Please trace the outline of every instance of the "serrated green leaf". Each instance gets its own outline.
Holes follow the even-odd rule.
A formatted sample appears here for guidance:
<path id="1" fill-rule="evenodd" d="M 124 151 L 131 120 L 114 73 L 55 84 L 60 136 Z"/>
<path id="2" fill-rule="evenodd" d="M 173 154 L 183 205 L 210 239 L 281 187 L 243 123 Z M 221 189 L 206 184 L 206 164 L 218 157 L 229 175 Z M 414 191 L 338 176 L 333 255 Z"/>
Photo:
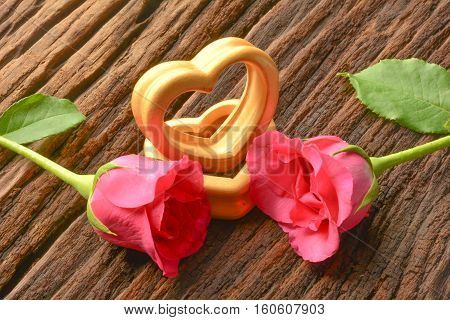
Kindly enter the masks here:
<path id="1" fill-rule="evenodd" d="M 382 61 L 356 74 L 342 73 L 337 75 L 348 77 L 357 94 L 359 100 L 375 113 L 385 118 L 395 121 L 401 125 L 418 132 L 444 134 L 448 133 L 448 122 L 450 118 L 450 73 L 445 69 L 435 64 L 431 64 L 419 59 L 412 58 L 404 60 L 391 59 Z"/>
<path id="2" fill-rule="evenodd" d="M 379 185 L 374 171 L 373 170 L 372 163 L 369 156 L 365 151 L 365 150 L 358 146 L 354 145 L 348 145 L 348 146 L 334 153 L 333 156 L 340 153 L 347 152 L 354 152 L 358 154 L 364 158 L 368 163 L 372 169 L 372 183 L 364 198 L 355 212 L 357 212 L 362 209 L 366 206 L 371 203 L 377 198 L 379 190 Z"/>
<path id="3" fill-rule="evenodd" d="M 20 100 L 11 105 L 0 117 L 0 134 L 6 138 L 20 144 L 28 143 L 56 134 L 61 133 L 76 126 L 85 120 L 85 116 L 79 112 L 75 104 L 66 99 L 62 99 L 37 93 Z"/>

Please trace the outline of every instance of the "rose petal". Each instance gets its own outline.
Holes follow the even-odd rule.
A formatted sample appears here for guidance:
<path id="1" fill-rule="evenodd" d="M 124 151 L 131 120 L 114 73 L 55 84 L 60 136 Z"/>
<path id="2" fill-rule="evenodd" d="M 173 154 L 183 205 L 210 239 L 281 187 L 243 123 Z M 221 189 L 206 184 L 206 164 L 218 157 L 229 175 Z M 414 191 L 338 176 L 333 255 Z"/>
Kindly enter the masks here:
<path id="1" fill-rule="evenodd" d="M 311 190 L 320 197 L 325 206 L 328 208 L 332 220 L 338 227 L 352 212 L 352 205 L 353 179 L 350 171 L 338 161 L 332 157 L 320 152 L 316 146 L 307 146 L 305 145 L 303 149 L 303 155 L 311 164 L 314 170 L 314 174 L 310 178 Z"/>
<path id="2" fill-rule="evenodd" d="M 115 159 L 113 163 L 125 167 L 112 169 L 102 175 L 96 185 L 108 199 L 111 202 L 115 205 L 122 208 L 134 208 L 145 205 L 153 201 L 155 194 L 155 186 L 158 177 L 162 176 L 173 166 L 173 162 L 156 160 L 136 155 L 129 155 Z"/>
<path id="3" fill-rule="evenodd" d="M 357 209 L 363 200 L 371 186 L 373 181 L 373 175 L 372 170 L 369 164 L 366 159 L 359 155 L 355 153 L 351 152 L 346 152 L 338 154 L 334 157 L 336 159 L 351 172 L 353 179 L 353 188 L 352 199 L 353 211 Z"/>
<path id="4" fill-rule="evenodd" d="M 292 222 L 290 215 L 291 210 L 295 207 L 295 183 L 301 169 L 300 160 L 298 160 L 301 143 L 300 139 L 290 139 L 284 135 L 275 131 L 270 131 L 256 138 L 250 147 L 247 154 L 247 167 L 250 174 L 250 196 L 257 206 L 265 213 L 277 221 L 287 223 Z"/>
<path id="5" fill-rule="evenodd" d="M 296 201 L 289 194 L 281 195 L 273 190 L 273 184 L 263 177 L 259 176 L 251 176 L 250 196 L 258 208 L 277 222 L 292 223 L 292 220 L 289 213 L 296 207 Z"/>
<path id="6" fill-rule="evenodd" d="M 133 154 L 123 156 L 119 157 L 111 162 L 117 165 L 126 167 L 131 168 L 139 168 L 144 163 L 142 162 L 147 161 L 141 156 Z"/>
<path id="7" fill-rule="evenodd" d="M 91 207 L 94 214 L 97 218 L 113 232 L 118 236 L 107 234 L 95 229 L 99 235 L 108 241 L 119 246 L 145 252 L 156 262 L 160 265 L 160 260 L 156 252 L 146 211 L 144 207 L 137 208 L 133 210 L 118 207 L 111 203 L 99 189 L 95 189 L 91 201 Z"/>
<path id="8" fill-rule="evenodd" d="M 154 203 L 159 198 L 163 197 L 164 202 L 165 201 L 170 198 L 174 198 L 178 201 L 184 203 L 190 202 L 198 200 L 206 201 L 203 180 L 203 174 L 201 166 L 198 162 L 189 160 L 187 157 L 183 157 L 180 161 L 174 162 L 173 166 L 162 176 L 157 178 L 155 197 Z M 157 211 L 152 217 L 152 225 L 159 231 L 162 221 L 164 212 Z"/>
<path id="9" fill-rule="evenodd" d="M 324 220 L 316 232 L 307 228 L 294 227 L 284 224 L 280 224 L 280 226 L 284 232 L 288 233 L 290 243 L 295 252 L 305 260 L 313 262 L 320 262 L 332 256 L 337 250 L 339 246 L 339 233 L 336 225 L 326 220 Z"/>
<path id="10" fill-rule="evenodd" d="M 163 219 L 166 207 L 165 206 L 165 201 L 164 197 L 158 197 L 151 203 L 146 206 L 146 209 L 148 214 L 148 218 L 150 222 L 151 227 L 158 232 L 162 233 L 161 227 L 162 219 Z"/>
<path id="11" fill-rule="evenodd" d="M 155 192 L 156 179 L 153 177 L 147 176 L 140 174 L 133 169 L 125 168 L 117 168 L 108 171 L 101 176 L 96 185 L 96 189 L 101 190 L 105 197 L 116 206 L 123 208 L 136 208 L 152 202 L 154 198 Z"/>
<path id="12" fill-rule="evenodd" d="M 301 168 L 299 171 L 294 188 L 295 198 L 300 198 L 305 194 L 309 193 L 310 191 L 311 186 L 310 185 L 310 181 L 311 173 L 313 170 L 310 165 L 305 159 L 302 159 L 298 161 L 300 162 L 301 160 Z"/>
<path id="13" fill-rule="evenodd" d="M 199 162 L 189 160 L 187 156 L 184 156 L 181 160 L 177 161 L 170 170 L 167 171 L 166 174 L 158 179 L 157 188 L 157 194 L 161 194 L 167 192 L 170 196 L 175 198 L 181 202 L 187 202 L 200 199 L 204 193 L 204 185 L 202 168 Z"/>
<path id="14" fill-rule="evenodd" d="M 164 276 L 169 278 L 173 278 L 177 277 L 179 272 L 178 272 L 180 260 L 179 259 L 174 261 L 163 258 L 162 259 L 162 266 L 159 266 L 162 271 Z"/>
<path id="15" fill-rule="evenodd" d="M 321 200 L 315 195 L 311 192 L 309 192 L 302 195 L 299 200 L 300 201 L 304 204 L 311 208 L 319 209 L 323 207 L 323 204 Z"/>
<path id="16" fill-rule="evenodd" d="M 248 170 L 252 177 L 257 176 L 260 178 L 264 177 L 266 179 L 259 179 L 258 183 L 265 183 L 265 180 L 272 184 L 272 189 L 280 195 L 287 193 L 292 194 L 293 190 L 292 186 L 294 185 L 301 167 L 299 162 L 301 141 L 298 139 L 290 139 L 284 135 L 276 131 L 270 131 L 256 138 L 249 148 L 246 159 Z"/>
<path id="17" fill-rule="evenodd" d="M 145 174 L 152 175 L 158 172 L 158 175 L 162 175 L 174 165 L 177 161 L 159 160 L 133 154 L 122 156 L 112 161 L 112 163 L 117 165 L 131 169 L 136 169 L 136 171 Z"/>
<path id="18" fill-rule="evenodd" d="M 336 152 L 348 146 L 348 143 L 336 136 L 319 136 L 308 139 L 303 143 L 306 145 L 315 145 L 320 151 L 325 153 L 329 155 L 333 155 Z"/>
<path id="19" fill-rule="evenodd" d="M 290 213 L 291 218 L 293 226 L 308 228 L 311 224 L 315 225 L 314 221 L 317 221 L 320 225 L 320 221 L 324 218 L 319 215 L 319 210 L 312 208 L 305 204 L 301 200 L 296 202 L 295 206 L 292 209 Z"/>
<path id="20" fill-rule="evenodd" d="M 172 236 L 167 237 L 156 234 L 158 238 L 156 242 L 156 247 L 163 257 L 173 260 L 189 256 L 198 251 L 202 246 L 206 237 L 206 232 L 210 221 L 209 204 L 205 201 L 197 201 L 185 203 L 181 203 L 173 199 L 169 199 L 166 203 L 166 209 L 161 231 Z M 187 230 L 186 225 L 193 226 Z"/>
<path id="21" fill-rule="evenodd" d="M 97 218 L 117 235 L 107 234 L 95 229 L 96 233 L 109 242 L 115 245 L 139 251 L 145 252 L 158 266 L 163 272 L 164 276 L 169 277 L 176 277 L 178 274 L 178 265 L 180 259 L 176 260 L 169 259 L 159 254 L 156 245 L 149 222 L 148 213 L 145 206 L 132 210 L 118 207 L 113 204 L 104 196 L 100 190 L 95 190 L 92 198 L 91 205 L 93 211 Z"/>
<path id="22" fill-rule="evenodd" d="M 370 208 L 371 205 L 367 205 L 367 206 L 355 213 L 352 213 L 342 224 L 339 229 L 340 233 L 350 230 L 359 224 L 364 218 L 368 216 L 368 212 Z"/>

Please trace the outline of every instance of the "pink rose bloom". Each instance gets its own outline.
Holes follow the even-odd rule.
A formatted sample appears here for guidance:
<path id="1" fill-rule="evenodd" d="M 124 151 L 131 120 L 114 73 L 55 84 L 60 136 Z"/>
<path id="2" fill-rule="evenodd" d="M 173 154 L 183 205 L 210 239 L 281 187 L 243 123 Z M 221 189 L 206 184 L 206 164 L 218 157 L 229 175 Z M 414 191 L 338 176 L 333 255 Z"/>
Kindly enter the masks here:
<path id="1" fill-rule="evenodd" d="M 210 220 L 210 208 L 203 185 L 203 174 L 200 164 L 185 157 L 178 161 L 159 161 L 136 155 L 126 155 L 111 162 L 122 167 L 111 169 L 101 175 L 95 187 L 90 203 L 93 213 L 97 219 L 114 234 L 109 234 L 96 229 L 97 233 L 106 240 L 116 245 L 144 252 L 152 258 L 167 277 L 175 277 L 178 273 L 178 266 L 180 259 L 193 254 L 203 245 Z"/>
<path id="2" fill-rule="evenodd" d="M 247 163 L 251 178 L 250 195 L 257 206 L 266 214 L 278 222 L 284 232 L 288 233 L 291 246 L 303 259 L 313 262 L 323 261 L 334 254 L 339 247 L 340 233 L 353 228 L 366 216 L 370 205 L 357 210 L 372 184 L 373 176 L 370 164 L 359 154 L 352 152 L 335 153 L 349 145 L 337 136 L 320 136 L 304 141 L 300 139 L 291 139 L 277 131 L 270 131 L 256 138 L 248 150 Z"/>

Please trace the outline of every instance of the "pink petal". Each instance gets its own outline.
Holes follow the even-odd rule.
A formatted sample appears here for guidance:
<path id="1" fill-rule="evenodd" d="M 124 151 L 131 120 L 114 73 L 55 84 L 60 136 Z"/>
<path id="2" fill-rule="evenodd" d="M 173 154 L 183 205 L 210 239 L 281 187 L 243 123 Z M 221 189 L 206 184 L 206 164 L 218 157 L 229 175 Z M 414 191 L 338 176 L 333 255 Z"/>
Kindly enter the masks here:
<path id="1" fill-rule="evenodd" d="M 270 131 L 256 138 L 248 149 L 246 160 L 249 173 L 253 176 L 265 177 L 268 182 L 273 184 L 272 187 L 278 194 L 292 193 L 294 185 L 300 170 L 301 166 L 299 162 L 301 141 L 298 139 L 291 139 L 276 131 Z M 266 181 L 259 181 L 262 183 Z"/>
<path id="2" fill-rule="evenodd" d="M 173 166 L 168 170 L 164 176 L 158 177 L 156 188 L 155 197 L 164 197 L 164 201 L 171 197 L 182 203 L 186 203 L 196 201 L 198 200 L 207 201 L 206 198 L 203 181 L 203 174 L 201 166 L 199 162 L 189 160 L 188 157 L 183 157 L 181 160 L 174 162 Z M 152 219 L 153 223 L 152 225 L 159 229 L 163 218 L 163 213 L 157 213 Z"/>
<path id="3" fill-rule="evenodd" d="M 310 226 L 311 224 L 315 225 L 314 220 L 319 222 L 324 218 L 319 215 L 319 210 L 311 208 L 305 204 L 301 201 L 296 201 L 296 205 L 292 209 L 290 213 L 291 218 L 293 227 L 294 226 L 302 227 L 306 228 Z"/>
<path id="4" fill-rule="evenodd" d="M 366 159 L 359 155 L 355 153 L 351 152 L 347 152 L 338 154 L 334 158 L 336 159 L 351 172 L 353 179 L 353 188 L 352 199 L 353 211 L 357 209 L 361 203 L 371 186 L 372 185 L 373 177 L 372 169 Z"/>
<path id="5" fill-rule="evenodd" d="M 134 154 L 122 156 L 110 161 L 114 164 L 125 167 L 130 169 L 134 169 L 141 174 L 148 175 L 162 175 L 174 165 L 179 161 L 166 161 L 154 159 Z"/>
<path id="6" fill-rule="evenodd" d="M 93 211 L 97 218 L 117 235 L 106 234 L 96 229 L 95 230 L 102 238 L 115 245 L 144 252 L 149 255 L 162 271 L 165 276 L 170 277 L 177 277 L 179 260 L 174 260 L 168 259 L 158 253 L 148 218 L 148 213 L 145 206 L 136 209 L 122 208 L 118 207 L 113 204 L 103 195 L 101 191 L 96 189 L 92 197 L 91 206 Z"/>
<path id="7" fill-rule="evenodd" d="M 305 194 L 309 193 L 310 191 L 310 178 L 312 174 L 313 170 L 310 165 L 306 160 L 302 159 L 301 160 L 302 164 L 297 177 L 294 189 L 295 197 L 296 198 L 300 198 Z"/>
<path id="8" fill-rule="evenodd" d="M 277 221 L 287 223 L 291 222 L 290 215 L 290 211 L 295 207 L 295 184 L 299 173 L 301 169 L 299 154 L 301 143 L 300 139 L 290 139 L 284 135 L 275 131 L 270 131 L 256 138 L 250 147 L 247 154 L 247 165 L 251 180 L 250 189 L 250 196 L 257 206 L 265 213 Z"/>
<path id="9" fill-rule="evenodd" d="M 367 206 L 355 213 L 352 213 L 342 224 L 339 229 L 341 233 L 350 230 L 359 224 L 364 218 L 368 216 L 368 212 L 370 208 L 370 205 L 367 205 Z"/>
<path id="10" fill-rule="evenodd" d="M 319 196 L 331 215 L 330 219 L 338 226 L 352 213 L 352 205 L 353 179 L 350 171 L 338 161 L 332 157 L 322 153 L 315 147 L 305 145 L 303 149 L 303 154 L 313 167 L 315 173 L 310 177 L 311 189 L 317 196 Z"/>
<path id="11" fill-rule="evenodd" d="M 296 201 L 288 194 L 280 194 L 272 189 L 274 189 L 273 184 L 268 181 L 264 176 L 251 176 L 250 196 L 258 208 L 277 222 L 292 223 L 292 220 L 289 213 L 296 207 Z"/>
<path id="12" fill-rule="evenodd" d="M 156 253 L 151 231 L 146 211 L 144 207 L 133 209 L 128 209 L 117 207 L 109 201 L 99 189 L 95 189 L 91 201 L 91 208 L 97 218 L 113 232 L 118 236 L 107 234 L 95 229 L 98 234 L 106 240 L 116 245 L 136 250 L 145 252 L 160 266 L 160 260 Z"/>
<path id="13" fill-rule="evenodd" d="M 136 169 L 122 168 L 117 168 L 108 171 L 102 175 L 96 185 L 96 189 L 101 190 L 102 192 L 109 201 L 115 205 L 122 208 L 136 208 L 152 202 L 154 198 L 155 194 L 156 177 L 139 174 Z"/>
<path id="14" fill-rule="evenodd" d="M 257 152 L 257 154 L 247 155 L 247 162 L 255 160 L 259 162 L 262 155 L 267 156 L 270 154 L 263 151 L 271 151 L 276 154 L 286 163 L 300 156 L 301 147 L 303 143 L 300 139 L 296 138 L 292 139 L 281 133 L 277 131 L 269 131 L 255 138 L 249 148 L 248 153 Z"/>
<path id="15" fill-rule="evenodd" d="M 161 226 L 162 220 L 164 216 L 165 210 L 165 200 L 163 197 L 159 197 L 154 201 L 146 206 L 146 210 L 148 214 L 148 219 L 152 228 L 153 229 L 159 232 L 161 232 Z"/>
<path id="16" fill-rule="evenodd" d="M 183 203 L 179 202 L 174 199 L 166 200 L 166 210 L 161 230 L 163 234 L 156 235 L 158 239 L 155 246 L 162 256 L 170 260 L 174 260 L 186 257 L 191 255 L 198 251 L 202 246 L 206 237 L 206 233 L 210 220 L 210 212 L 209 204 L 205 201 L 195 201 L 188 203 Z M 190 225 L 190 229 L 185 227 Z M 164 235 L 170 235 L 169 237 Z"/>
<path id="17" fill-rule="evenodd" d="M 117 165 L 126 167 L 131 168 L 138 168 L 145 164 L 143 163 L 146 161 L 144 157 L 138 155 L 132 154 L 131 154 L 119 157 L 111 162 Z"/>
<path id="18" fill-rule="evenodd" d="M 211 219 L 210 210 L 210 206 L 204 193 L 201 199 L 188 202 L 181 202 L 174 198 L 170 198 L 163 201 L 164 205 L 156 205 L 146 207 L 148 215 L 153 231 L 153 237 L 157 254 L 161 262 L 160 267 L 163 270 L 166 277 L 175 277 L 178 273 L 178 266 L 180 259 L 191 255 L 198 251 L 203 245 L 206 237 L 207 229 Z M 154 224 L 155 219 L 158 225 Z M 153 228 L 159 228 L 154 231 Z M 161 211 L 162 206 L 164 211 Z"/>
<path id="19" fill-rule="evenodd" d="M 201 198 L 205 192 L 204 189 L 203 172 L 200 163 L 196 161 L 192 161 L 185 155 L 181 160 L 175 162 L 173 166 L 167 171 L 165 175 L 159 178 L 157 184 L 157 195 L 164 193 L 167 191 L 170 196 L 175 198 L 181 202 L 187 202 L 196 200 Z"/>
<path id="20" fill-rule="evenodd" d="M 316 196 L 312 193 L 311 192 L 307 192 L 300 197 L 299 201 L 300 201 L 311 208 L 319 209 L 323 207 L 322 201 Z"/>
<path id="21" fill-rule="evenodd" d="M 160 267 L 163 272 L 163 275 L 166 277 L 170 278 L 174 278 L 178 276 L 178 271 L 180 259 L 174 261 L 165 259 L 164 258 L 162 263 L 163 263 L 162 267 Z"/>
<path id="22" fill-rule="evenodd" d="M 145 205 L 153 201 L 155 194 L 155 186 L 158 178 L 164 175 L 174 164 L 174 162 L 156 160 L 136 155 L 128 155 L 117 158 L 111 162 L 124 167 L 110 170 L 101 176 L 97 183 L 96 188 L 100 189 L 110 202 L 119 207 L 126 208 L 134 208 Z"/>
<path id="23" fill-rule="evenodd" d="M 306 145 L 315 145 L 320 151 L 325 153 L 329 155 L 333 155 L 336 152 L 348 146 L 348 143 L 336 136 L 318 136 L 307 140 L 303 143 Z"/>
<path id="24" fill-rule="evenodd" d="M 320 262 L 332 256 L 338 249 L 340 240 L 339 239 L 339 233 L 336 226 L 328 221 L 323 221 L 318 230 L 314 231 L 307 228 L 294 227 L 284 224 L 280 224 L 280 226 L 284 232 L 288 233 L 290 243 L 295 252 L 305 260 L 313 262 Z"/>

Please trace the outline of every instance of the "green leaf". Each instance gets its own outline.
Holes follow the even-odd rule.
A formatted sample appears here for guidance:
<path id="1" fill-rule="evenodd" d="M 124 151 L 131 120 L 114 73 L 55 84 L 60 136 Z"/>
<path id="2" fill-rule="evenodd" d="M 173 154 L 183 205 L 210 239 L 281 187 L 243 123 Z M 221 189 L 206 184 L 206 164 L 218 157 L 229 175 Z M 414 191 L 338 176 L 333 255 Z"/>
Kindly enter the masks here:
<path id="1" fill-rule="evenodd" d="M 123 167 L 112 163 L 106 163 L 99 168 L 96 173 L 94 179 L 93 188 L 92 186 L 91 192 L 88 199 L 87 210 L 86 212 L 88 220 L 92 226 L 101 231 L 105 233 L 117 236 L 114 232 L 110 231 L 108 227 L 103 224 L 95 215 L 92 209 L 91 204 L 92 196 L 98 181 L 103 174 L 107 174 L 108 171 L 113 169 Z"/>
<path id="2" fill-rule="evenodd" d="M 413 58 L 404 60 L 384 60 L 356 74 L 342 73 L 337 75 L 348 77 L 357 94 L 358 99 L 375 113 L 385 118 L 395 121 L 401 125 L 418 132 L 427 133 L 447 134 L 449 130 L 448 122 L 450 118 L 450 73 L 444 68 L 435 64 L 431 64 L 418 59 Z"/>
<path id="3" fill-rule="evenodd" d="M 365 150 L 358 146 L 354 145 L 348 145 L 348 146 L 334 153 L 333 156 L 340 153 L 347 152 L 354 152 L 366 159 L 372 169 L 372 174 L 373 176 L 372 183 L 364 198 L 355 212 L 357 212 L 362 209 L 366 206 L 371 203 L 377 198 L 379 191 L 379 185 L 374 171 L 373 170 L 372 163 L 369 156 L 365 151 Z"/>
<path id="4" fill-rule="evenodd" d="M 76 126 L 85 120 L 85 116 L 79 112 L 75 104 L 66 99 L 62 99 L 37 93 L 16 102 L 7 109 L 0 117 L 0 134 L 6 138 L 20 144 L 25 144 L 56 134 L 61 133 Z"/>

